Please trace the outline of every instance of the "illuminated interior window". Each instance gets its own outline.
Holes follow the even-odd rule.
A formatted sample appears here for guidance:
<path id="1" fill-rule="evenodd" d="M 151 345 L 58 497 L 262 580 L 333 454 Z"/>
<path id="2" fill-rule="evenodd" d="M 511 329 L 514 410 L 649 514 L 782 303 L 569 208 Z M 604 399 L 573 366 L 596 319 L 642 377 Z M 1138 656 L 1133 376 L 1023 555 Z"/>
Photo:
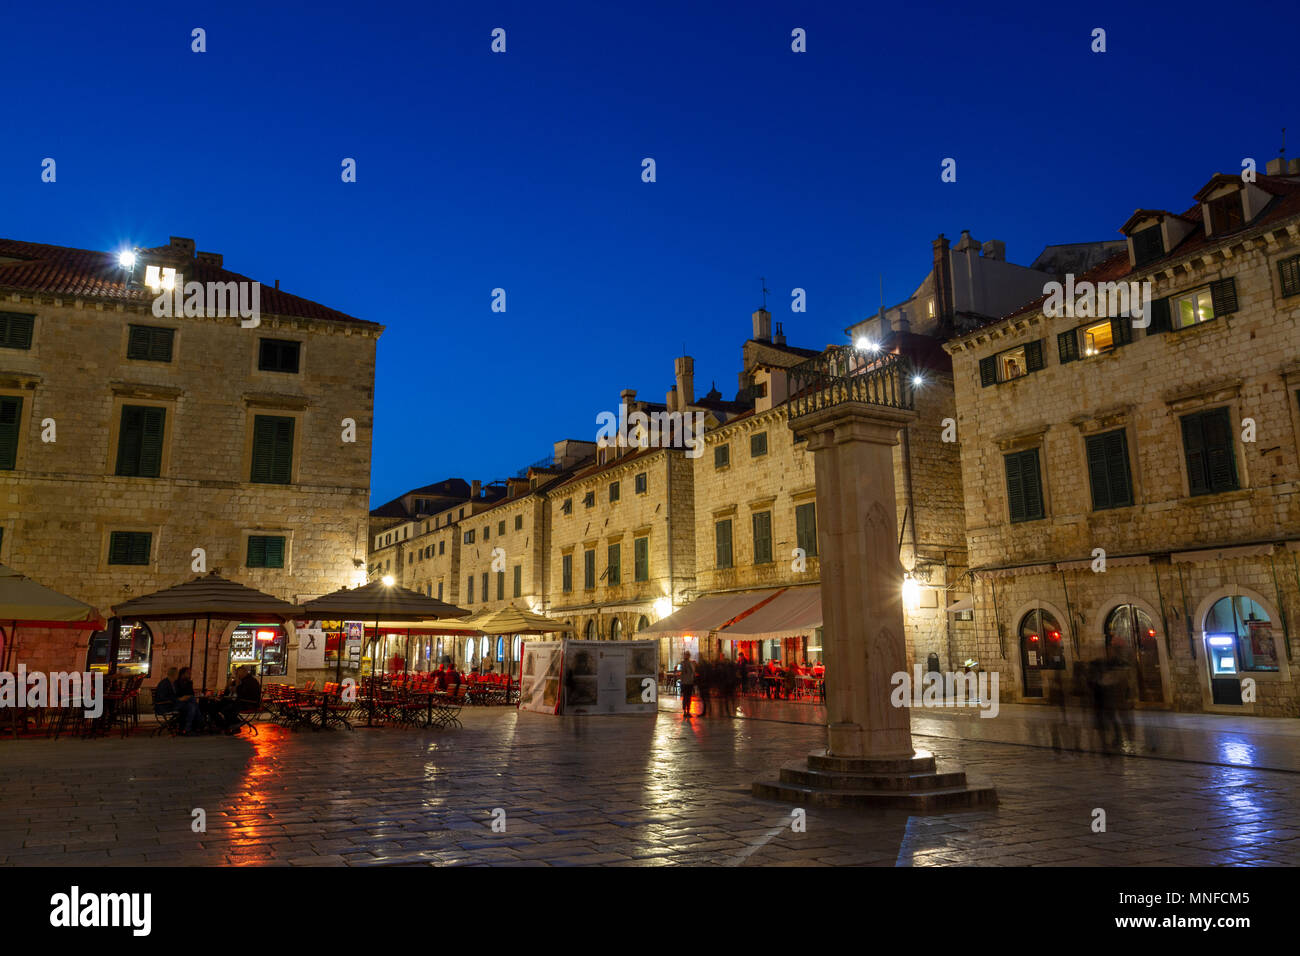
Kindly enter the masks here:
<path id="1" fill-rule="evenodd" d="M 1091 356 L 1111 350 L 1114 346 L 1112 323 L 1108 320 L 1079 330 L 1079 342 L 1080 352 L 1085 356 Z"/>
<path id="2" fill-rule="evenodd" d="M 999 380 L 1004 381 L 1020 377 L 1027 372 L 1025 349 L 1021 347 L 998 355 L 999 371 Z"/>
<path id="3" fill-rule="evenodd" d="M 1199 323 L 1211 320 L 1215 317 L 1210 289 L 1204 288 L 1175 298 L 1172 303 L 1171 315 L 1174 328 L 1186 328 Z"/>

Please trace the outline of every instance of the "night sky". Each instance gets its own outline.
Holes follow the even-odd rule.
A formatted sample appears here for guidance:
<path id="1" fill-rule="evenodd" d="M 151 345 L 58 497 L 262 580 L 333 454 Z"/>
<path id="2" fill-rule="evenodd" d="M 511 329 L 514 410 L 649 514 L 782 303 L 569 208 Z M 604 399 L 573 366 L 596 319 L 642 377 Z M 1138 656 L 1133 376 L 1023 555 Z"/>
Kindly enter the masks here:
<path id="1" fill-rule="evenodd" d="M 821 348 L 881 304 L 905 298 L 926 274 L 936 234 L 1005 240 L 1009 260 L 1028 265 L 1045 244 L 1119 238 L 1118 228 L 1136 207 L 1185 209 L 1210 175 L 1276 156 L 1285 125 L 1300 157 L 1294 54 L 1298 7 L 1131 3 L 803 4 L 606 3 L 583 4 L 9 3 L 4 11 L 6 128 L 0 153 L 0 237 L 96 249 L 162 245 L 175 234 L 225 256 L 225 267 L 387 327 L 378 347 L 372 502 L 444 477 L 498 479 L 548 455 L 555 438 L 594 438 L 596 413 L 616 407 L 622 387 L 661 402 L 682 346 L 696 358 L 696 391 L 735 392 L 740 353 L 766 275 L 770 306 L 792 344 Z M 807 290 L 807 313 L 790 313 L 792 288 Z M 1106 28 L 1107 53 L 1090 52 L 1092 28 Z M 943 158 L 957 159 L 957 183 L 939 181 Z M 207 53 L 190 52 L 192 28 L 207 30 Z M 57 183 L 40 182 L 42 158 L 57 160 Z M 340 181 L 343 158 L 357 159 L 357 183 Z M 807 53 L 791 52 L 793 28 L 807 30 Z M 640 181 L 644 157 L 657 161 L 657 183 Z M 490 52 L 494 27 L 506 29 L 506 53 Z M 507 312 L 491 312 L 492 289 L 505 288 Z"/>

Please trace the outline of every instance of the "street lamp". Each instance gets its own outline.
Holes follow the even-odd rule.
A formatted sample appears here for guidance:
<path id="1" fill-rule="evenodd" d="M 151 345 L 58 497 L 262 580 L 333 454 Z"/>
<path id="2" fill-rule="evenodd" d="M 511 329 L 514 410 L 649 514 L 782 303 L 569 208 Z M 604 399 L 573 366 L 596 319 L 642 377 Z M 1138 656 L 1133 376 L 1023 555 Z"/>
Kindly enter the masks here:
<path id="1" fill-rule="evenodd" d="M 387 587 L 391 587 L 394 585 L 395 581 L 394 577 L 391 575 L 384 575 L 382 579 L 382 584 Z"/>

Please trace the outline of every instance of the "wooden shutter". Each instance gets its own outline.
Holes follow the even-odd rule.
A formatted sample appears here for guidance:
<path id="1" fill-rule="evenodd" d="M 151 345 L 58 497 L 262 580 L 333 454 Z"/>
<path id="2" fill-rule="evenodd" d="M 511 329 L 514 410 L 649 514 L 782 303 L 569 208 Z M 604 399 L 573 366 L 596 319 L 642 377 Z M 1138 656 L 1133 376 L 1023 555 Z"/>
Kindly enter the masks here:
<path id="1" fill-rule="evenodd" d="M 118 438 L 118 452 L 115 473 L 120 476 L 140 476 L 144 427 L 144 416 L 145 408 L 136 406 L 123 406 Z"/>
<path id="2" fill-rule="evenodd" d="M 160 477 L 165 424 L 165 409 L 152 407 L 140 408 L 141 418 L 140 445 L 138 467 L 135 474 L 144 477 Z"/>
<path id="3" fill-rule="evenodd" d="M 1210 491 L 1209 475 L 1206 466 L 1204 442 L 1200 415 L 1191 415 L 1181 418 L 1181 424 L 1190 494 L 1195 495 L 1204 494 Z"/>
<path id="4" fill-rule="evenodd" d="M 497 600 L 500 600 L 504 599 L 505 586 L 505 571 L 497 571 Z"/>
<path id="5" fill-rule="evenodd" d="M 1044 339 L 1039 339 L 1026 344 L 1025 349 L 1027 371 L 1030 372 L 1041 370 L 1044 366 L 1044 348 L 1043 350 Z"/>
<path id="6" fill-rule="evenodd" d="M 1149 305 L 1150 315 L 1150 323 L 1145 331 L 1147 335 L 1161 334 L 1170 331 L 1170 303 L 1167 297 L 1151 300 Z"/>
<path id="7" fill-rule="evenodd" d="M 256 416 L 254 424 L 253 457 L 251 482 L 286 484 L 291 482 L 294 426 L 293 418 L 266 416 Z"/>
<path id="8" fill-rule="evenodd" d="M 522 589 L 522 565 L 515 565 L 513 569 L 513 597 L 520 597 Z"/>
<path id="9" fill-rule="evenodd" d="M 110 534 L 109 564 L 126 564 L 129 556 L 129 540 L 125 532 L 114 532 Z"/>
<path id="10" fill-rule="evenodd" d="M 161 362 L 171 362 L 172 356 L 173 329 L 155 328 L 150 330 L 151 334 L 148 347 L 148 356 L 150 360 Z"/>
<path id="11" fill-rule="evenodd" d="M 266 538 L 261 536 L 250 536 L 248 540 L 248 551 L 246 564 L 250 568 L 260 568 L 266 566 Z"/>
<path id="12" fill-rule="evenodd" d="M 1023 481 L 1021 475 L 1021 454 L 1012 454 L 1004 456 L 1005 466 L 1009 517 L 1012 522 L 1025 521 L 1025 503 Z"/>
<path id="13" fill-rule="evenodd" d="M 997 383 L 997 379 L 996 356 L 990 356 L 980 360 L 979 366 L 981 386 L 985 387 L 993 385 Z"/>
<path id="14" fill-rule="evenodd" d="M 128 348 L 127 358 L 132 359 L 145 359 L 149 356 L 150 346 L 150 331 L 149 327 L 132 325 L 129 329 Z"/>
<path id="15" fill-rule="evenodd" d="M 1058 350 L 1060 363 L 1063 364 L 1079 359 L 1077 330 L 1072 329 L 1058 334 Z"/>
<path id="16" fill-rule="evenodd" d="M 0 313 L 0 347 L 26 350 L 31 348 L 34 319 L 32 315 L 9 313 Z"/>
<path id="17" fill-rule="evenodd" d="M 1300 294 L 1300 254 L 1289 258 L 1278 263 L 1281 292 L 1282 297 L 1288 297 Z"/>
<path id="18" fill-rule="evenodd" d="M 1226 407 L 1205 414 L 1202 418 L 1202 425 L 1205 451 L 1206 465 L 1211 490 L 1215 492 L 1232 490 L 1238 487 L 1235 469 L 1234 436 Z"/>
<path id="19" fill-rule="evenodd" d="M 0 399 L 0 470 L 13 470 L 16 466 L 23 398 L 3 395 Z"/>
<path id="20" fill-rule="evenodd" d="M 1133 502 L 1131 478 L 1129 471 L 1126 436 L 1124 431 L 1120 429 L 1104 435 L 1104 450 L 1111 503 L 1112 507 L 1130 506 Z"/>
<path id="21" fill-rule="evenodd" d="M 1023 483 L 1025 499 L 1026 518 L 1031 520 L 1044 517 L 1041 483 L 1039 469 L 1039 456 L 1037 450 L 1022 452 L 1021 478 Z"/>
<path id="22" fill-rule="evenodd" d="M 1087 466 L 1092 495 L 1094 511 L 1113 507 L 1108 477 L 1109 471 L 1104 436 L 1096 435 L 1086 438 Z"/>
<path id="23" fill-rule="evenodd" d="M 109 563 L 113 564 L 148 565 L 151 540 L 151 533 L 128 532 L 112 532 L 110 536 Z"/>
<path id="24" fill-rule="evenodd" d="M 1211 283 L 1210 289 L 1211 293 L 1213 310 L 1216 317 L 1222 315 L 1230 314 L 1238 310 L 1238 305 L 1235 287 L 1235 278 L 1229 277 Z"/>
<path id="25" fill-rule="evenodd" d="M 1132 327 L 1131 318 L 1127 316 L 1119 316 L 1111 319 L 1112 340 L 1114 347 L 1130 344 L 1132 340 Z"/>

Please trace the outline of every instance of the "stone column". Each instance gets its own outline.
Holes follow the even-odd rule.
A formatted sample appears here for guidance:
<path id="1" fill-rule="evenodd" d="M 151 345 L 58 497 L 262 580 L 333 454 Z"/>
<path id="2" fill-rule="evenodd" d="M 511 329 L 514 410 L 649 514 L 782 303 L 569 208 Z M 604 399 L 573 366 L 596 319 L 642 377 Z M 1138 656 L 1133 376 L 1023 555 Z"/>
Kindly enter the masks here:
<path id="1" fill-rule="evenodd" d="M 827 671 L 828 756 L 893 760 L 913 757 L 909 709 L 890 706 L 891 675 L 908 671 L 901 590 L 904 571 L 899 561 L 893 454 L 900 428 L 916 417 L 913 412 L 859 402 L 844 402 L 797 417 L 789 425 L 814 455 L 822 606 L 824 619 L 823 656 Z"/>

